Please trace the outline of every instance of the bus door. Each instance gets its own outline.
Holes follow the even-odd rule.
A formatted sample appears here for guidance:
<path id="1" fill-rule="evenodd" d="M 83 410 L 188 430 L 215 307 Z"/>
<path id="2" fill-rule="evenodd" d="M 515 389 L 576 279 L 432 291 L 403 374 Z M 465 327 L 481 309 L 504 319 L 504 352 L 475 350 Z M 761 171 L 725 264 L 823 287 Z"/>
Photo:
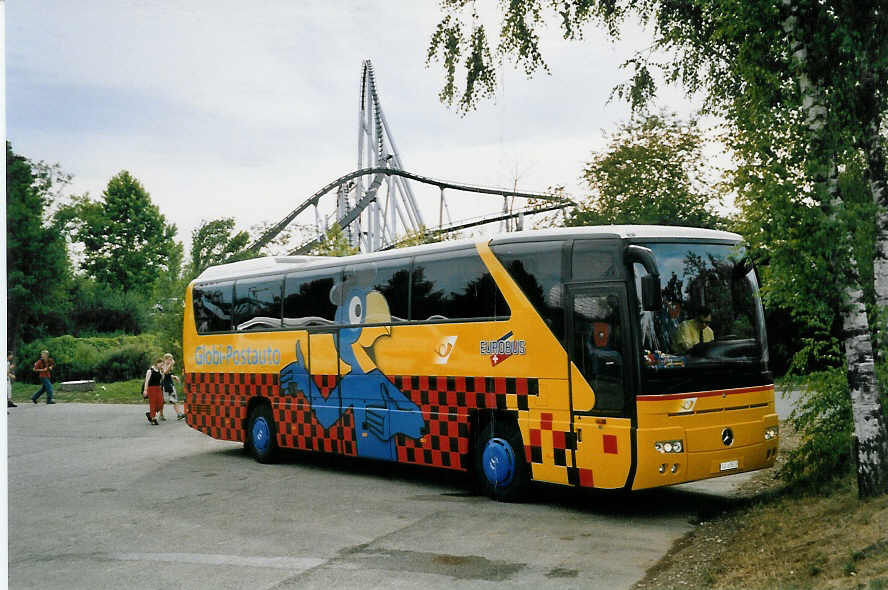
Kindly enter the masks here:
<path id="1" fill-rule="evenodd" d="M 340 388 L 340 364 L 336 340 L 337 328 L 311 327 L 308 334 L 309 344 L 308 360 L 310 373 L 315 387 L 311 401 L 313 414 L 323 428 L 327 429 L 340 418 L 342 411 L 342 402 Z M 323 433 L 316 433 L 315 437 L 322 437 Z"/>
<path id="2" fill-rule="evenodd" d="M 621 283 L 597 283 L 569 286 L 568 291 L 568 342 L 572 421 L 576 443 L 573 463 L 578 475 L 576 484 L 587 487 L 620 488 L 625 486 L 632 463 L 630 404 L 627 395 L 630 384 L 631 367 L 629 318 L 625 286 Z"/>

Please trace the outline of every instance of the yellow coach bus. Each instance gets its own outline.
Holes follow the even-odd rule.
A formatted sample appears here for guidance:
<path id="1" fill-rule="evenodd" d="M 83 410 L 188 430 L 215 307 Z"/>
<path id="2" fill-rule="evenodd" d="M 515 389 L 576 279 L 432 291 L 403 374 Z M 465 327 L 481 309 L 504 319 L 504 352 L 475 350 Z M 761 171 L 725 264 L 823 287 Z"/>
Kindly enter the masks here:
<path id="1" fill-rule="evenodd" d="M 779 436 L 763 315 L 756 277 L 736 234 L 691 228 L 648 226 L 603 226 L 509 233 L 492 239 L 454 241 L 352 257 L 271 257 L 209 267 L 187 288 L 184 339 L 187 424 L 215 438 L 241 442 L 258 461 L 270 462 L 280 448 L 309 450 L 473 472 L 483 492 L 503 501 L 521 497 L 531 480 L 581 487 L 637 490 L 759 469 L 775 463 Z"/>

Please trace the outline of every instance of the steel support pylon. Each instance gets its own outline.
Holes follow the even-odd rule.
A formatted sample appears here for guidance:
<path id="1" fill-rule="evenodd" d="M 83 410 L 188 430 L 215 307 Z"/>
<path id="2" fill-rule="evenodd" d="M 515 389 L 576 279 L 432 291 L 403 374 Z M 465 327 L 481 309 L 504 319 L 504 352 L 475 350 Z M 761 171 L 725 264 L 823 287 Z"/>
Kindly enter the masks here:
<path id="1" fill-rule="evenodd" d="M 348 233 L 351 244 L 366 252 L 379 250 L 395 243 L 409 233 L 421 233 L 425 228 L 423 217 L 409 182 L 405 177 L 395 176 L 385 177 L 379 174 L 369 179 L 359 178 L 356 183 L 353 200 L 346 198 L 342 206 L 352 206 L 370 196 L 371 202 L 351 225 Z M 362 65 L 361 84 L 361 100 L 359 113 L 357 169 L 368 168 L 383 168 L 403 170 L 404 166 L 382 108 L 376 88 L 375 77 L 371 60 L 365 60 Z M 340 210 L 338 218 L 345 212 Z"/>

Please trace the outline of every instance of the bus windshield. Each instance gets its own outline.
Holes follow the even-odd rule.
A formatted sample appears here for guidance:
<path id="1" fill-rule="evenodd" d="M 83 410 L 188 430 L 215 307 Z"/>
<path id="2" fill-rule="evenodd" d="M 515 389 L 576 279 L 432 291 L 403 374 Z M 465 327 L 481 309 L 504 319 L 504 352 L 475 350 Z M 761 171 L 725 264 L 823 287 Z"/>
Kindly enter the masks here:
<path id="1" fill-rule="evenodd" d="M 767 347 L 763 313 L 755 273 L 739 246 L 699 243 L 649 243 L 644 245 L 654 253 L 660 275 L 663 303 L 661 309 L 654 311 L 642 311 L 639 318 L 641 338 L 644 393 L 655 394 L 756 385 L 767 379 Z M 634 264 L 636 287 L 640 293 L 640 278 L 646 273 L 641 264 Z"/>

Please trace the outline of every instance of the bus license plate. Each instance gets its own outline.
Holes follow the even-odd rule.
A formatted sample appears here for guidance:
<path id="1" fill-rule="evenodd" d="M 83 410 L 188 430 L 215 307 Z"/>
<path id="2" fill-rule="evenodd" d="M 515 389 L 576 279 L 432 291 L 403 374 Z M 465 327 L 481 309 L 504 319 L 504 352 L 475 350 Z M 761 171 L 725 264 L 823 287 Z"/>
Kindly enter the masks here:
<path id="1" fill-rule="evenodd" d="M 739 467 L 739 460 L 731 460 L 733 461 L 720 462 L 720 471 L 724 471 L 736 469 Z"/>

